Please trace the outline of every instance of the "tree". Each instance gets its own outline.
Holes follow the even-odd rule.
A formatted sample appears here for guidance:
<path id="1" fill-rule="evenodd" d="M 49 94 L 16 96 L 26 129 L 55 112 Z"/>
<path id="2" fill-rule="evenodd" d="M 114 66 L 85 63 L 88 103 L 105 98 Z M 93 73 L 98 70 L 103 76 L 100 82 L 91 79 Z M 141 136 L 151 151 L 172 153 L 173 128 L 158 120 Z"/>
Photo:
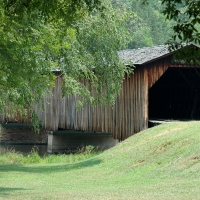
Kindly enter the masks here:
<path id="1" fill-rule="evenodd" d="M 200 32 L 199 34 L 200 26 L 200 0 L 162 0 L 161 3 L 162 4 L 162 8 L 161 12 L 163 13 L 167 20 L 171 20 L 173 23 L 172 27 L 173 33 L 170 39 L 165 43 L 169 45 L 169 50 L 172 50 L 181 49 L 178 54 L 176 54 L 177 59 L 182 59 L 189 63 L 193 64 L 195 63 L 199 63 L 200 52 L 199 52 L 198 48 L 194 47 L 192 48 L 187 46 L 192 43 L 198 45 L 200 45 Z M 149 2 L 153 0 L 142 0 L 143 4 L 149 3 Z"/>
<path id="2" fill-rule="evenodd" d="M 119 4 L 119 3 L 126 4 L 135 15 L 135 18 L 132 18 L 129 22 L 129 29 L 132 33 L 132 36 L 128 45 L 128 48 L 140 48 L 146 46 L 160 45 L 165 43 L 170 37 L 172 33 L 171 26 L 172 21 L 166 20 L 161 11 L 163 7 L 160 1 L 156 0 L 148 0 L 148 5 L 142 5 L 142 1 L 134 0 L 111 0 L 113 1 Z"/>
<path id="3" fill-rule="evenodd" d="M 36 119 L 32 104 L 42 104 L 42 98 L 54 84 L 55 77 L 51 70 L 59 69 L 62 73 L 64 81 L 63 84 L 63 95 L 70 94 L 76 94 L 82 98 L 82 102 L 86 101 L 102 103 L 113 104 L 116 96 L 119 93 L 124 76 L 124 73 L 128 72 L 125 66 L 121 63 L 117 54 L 117 50 L 124 47 L 128 40 L 129 36 L 128 30 L 126 24 L 130 16 L 125 7 L 120 10 L 113 9 L 112 5 L 108 0 L 102 1 L 96 0 L 92 1 L 84 0 L 78 0 L 74 1 L 70 0 L 66 1 L 57 0 L 53 1 L 29 0 L 15 0 L 9 1 L 5 0 L 1 0 L 0 9 L 0 84 L 0 109 L 2 113 L 7 107 L 11 111 L 16 111 L 16 108 L 25 114 L 27 107 L 33 115 L 33 120 Z M 78 80 L 85 79 L 89 82 L 87 87 Z"/>
<path id="4" fill-rule="evenodd" d="M 75 80 L 78 85 L 81 83 L 76 81 L 79 77 L 89 79 L 91 84 L 90 88 L 96 88 L 95 94 L 97 94 L 95 99 L 92 92 L 90 100 L 100 103 L 105 103 L 114 104 L 115 99 L 121 88 L 121 84 L 123 80 L 125 71 L 128 74 L 128 69 L 124 65 L 119 59 L 118 55 L 117 50 L 125 48 L 125 47 L 129 40 L 131 34 L 128 30 L 127 22 L 131 16 L 128 11 L 127 13 L 126 7 L 120 7 L 120 13 L 118 8 L 114 9 L 108 3 L 107 12 L 105 15 L 101 16 L 101 13 L 97 13 L 94 15 L 90 16 L 84 21 L 78 23 L 78 32 L 75 42 L 72 43 L 70 49 L 66 49 L 62 52 L 62 56 L 68 63 L 68 68 L 63 70 L 67 79 L 66 85 L 65 85 L 68 90 L 64 94 L 69 94 L 71 90 L 73 90 Z M 68 77 L 70 73 L 74 69 L 74 65 L 79 69 L 79 73 L 76 73 L 77 76 L 71 75 L 72 81 L 72 86 L 69 90 L 70 84 Z M 88 94 L 88 88 L 80 87 L 81 89 L 80 91 L 76 91 L 79 95 L 84 94 Z M 86 93 L 81 90 L 86 88 Z M 72 56 L 74 60 L 69 60 Z"/>
<path id="5" fill-rule="evenodd" d="M 200 35 L 199 31 L 200 17 L 200 1 L 198 0 L 190 1 L 192 0 L 172 0 L 174 1 L 163 0 L 162 3 L 165 6 L 163 10 L 163 13 L 166 17 L 166 19 L 173 20 L 174 22 L 173 30 L 173 34 L 172 38 L 168 41 L 169 46 L 170 44 L 170 49 L 174 50 L 192 43 L 199 45 L 200 43 Z M 183 57 L 186 62 L 193 63 L 199 63 L 199 61 L 200 53 L 198 49 L 196 48 L 183 48 L 183 51 L 178 55 L 177 55 L 179 59 L 183 59 Z"/>
<path id="6" fill-rule="evenodd" d="M 139 47 L 150 46 L 163 44 L 169 39 L 171 34 L 170 23 L 167 19 L 167 22 L 164 17 L 161 13 L 162 6 L 159 2 L 154 0 L 150 0 L 148 1 L 148 5 L 142 6 L 141 1 L 133 0 L 124 0 L 129 3 L 132 8 L 132 11 L 137 14 L 139 20 L 138 21 L 138 28 L 136 29 L 136 33 L 133 37 L 137 36 L 135 42 L 139 43 L 137 44 L 141 43 Z M 132 29 L 135 29 L 134 25 Z"/>
<path id="7" fill-rule="evenodd" d="M 173 33 L 174 33 L 171 39 L 168 43 L 170 43 L 170 44 L 174 43 L 174 47 L 179 44 L 185 43 L 189 43 L 193 42 L 197 44 L 200 44 L 200 34 L 198 30 L 199 29 L 200 19 L 200 1 L 198 0 L 190 1 L 192 0 L 162 0 L 161 3 L 163 6 L 162 12 L 168 20 L 173 20 L 174 22 L 172 29 L 173 27 Z M 151 0 L 143 0 L 144 5 L 145 4 L 147 3 Z"/>
<path id="8" fill-rule="evenodd" d="M 193 42 L 197 44 L 200 44 L 200 34 L 198 31 L 197 26 L 200 22 L 200 1 L 198 0 L 193 1 L 189 0 L 175 0 L 171 1 L 163 0 L 162 2 L 165 6 L 164 11 L 163 9 L 163 14 L 165 14 L 166 18 L 175 21 L 175 25 L 173 27 L 174 34 L 172 40 L 172 41 L 180 43 L 184 42 L 185 43 L 189 43 Z"/>

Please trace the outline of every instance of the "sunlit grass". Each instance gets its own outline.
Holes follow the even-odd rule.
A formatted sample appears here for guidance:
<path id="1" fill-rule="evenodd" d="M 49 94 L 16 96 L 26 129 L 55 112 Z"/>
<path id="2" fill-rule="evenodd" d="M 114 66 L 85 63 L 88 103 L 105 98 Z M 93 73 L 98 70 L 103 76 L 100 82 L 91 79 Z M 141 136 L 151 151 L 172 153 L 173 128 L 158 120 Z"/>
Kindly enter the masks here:
<path id="1" fill-rule="evenodd" d="M 79 161 L 70 161 L 70 154 L 67 161 L 47 163 L 51 161 L 44 161 L 38 164 L 8 164 L 0 165 L 0 199 L 67 199 L 72 200 L 81 199 L 86 200 L 90 199 L 101 200 L 167 200 L 196 200 L 200 199 L 200 188 L 199 190 L 200 181 L 200 122 L 183 122 L 185 123 L 167 124 L 158 126 L 139 133 L 131 137 L 119 144 L 115 147 L 90 158 Z M 48 157 L 45 159 L 52 159 Z"/>

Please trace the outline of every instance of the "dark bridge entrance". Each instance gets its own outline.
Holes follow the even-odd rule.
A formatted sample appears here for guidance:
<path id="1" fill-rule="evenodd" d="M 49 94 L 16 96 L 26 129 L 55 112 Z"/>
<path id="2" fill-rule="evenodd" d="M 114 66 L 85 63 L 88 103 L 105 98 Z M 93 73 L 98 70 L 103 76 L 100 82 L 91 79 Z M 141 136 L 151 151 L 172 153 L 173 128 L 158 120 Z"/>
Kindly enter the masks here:
<path id="1" fill-rule="evenodd" d="M 169 68 L 153 86 L 149 90 L 149 119 L 168 119 L 183 120 L 200 119 L 200 69 L 196 68 Z"/>

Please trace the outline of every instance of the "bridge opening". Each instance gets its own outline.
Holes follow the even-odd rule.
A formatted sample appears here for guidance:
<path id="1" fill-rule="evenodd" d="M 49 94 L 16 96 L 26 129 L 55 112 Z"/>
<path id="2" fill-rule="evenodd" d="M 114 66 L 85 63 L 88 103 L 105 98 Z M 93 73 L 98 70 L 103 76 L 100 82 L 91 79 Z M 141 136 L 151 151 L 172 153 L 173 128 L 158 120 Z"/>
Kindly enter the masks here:
<path id="1" fill-rule="evenodd" d="M 200 120 L 200 69 L 196 68 L 169 68 L 153 86 L 149 90 L 149 119 L 161 119 L 182 120 Z"/>

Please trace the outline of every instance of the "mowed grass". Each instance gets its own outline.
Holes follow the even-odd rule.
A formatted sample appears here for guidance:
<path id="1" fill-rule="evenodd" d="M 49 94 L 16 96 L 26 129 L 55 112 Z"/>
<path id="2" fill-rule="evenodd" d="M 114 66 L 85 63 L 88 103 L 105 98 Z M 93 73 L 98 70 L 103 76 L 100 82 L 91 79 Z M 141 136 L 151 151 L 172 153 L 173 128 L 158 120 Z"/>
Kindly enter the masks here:
<path id="1" fill-rule="evenodd" d="M 185 200 L 200 199 L 200 122 L 181 122 L 183 123 L 166 124 L 157 126 L 139 133 L 127 139 L 115 147 L 89 159 L 79 162 L 71 164 L 66 163 L 36 164 L 9 164 L 0 166 L 0 199 L 96 199 L 111 199 L 115 200 L 128 199 L 135 200 L 148 199 Z"/>

